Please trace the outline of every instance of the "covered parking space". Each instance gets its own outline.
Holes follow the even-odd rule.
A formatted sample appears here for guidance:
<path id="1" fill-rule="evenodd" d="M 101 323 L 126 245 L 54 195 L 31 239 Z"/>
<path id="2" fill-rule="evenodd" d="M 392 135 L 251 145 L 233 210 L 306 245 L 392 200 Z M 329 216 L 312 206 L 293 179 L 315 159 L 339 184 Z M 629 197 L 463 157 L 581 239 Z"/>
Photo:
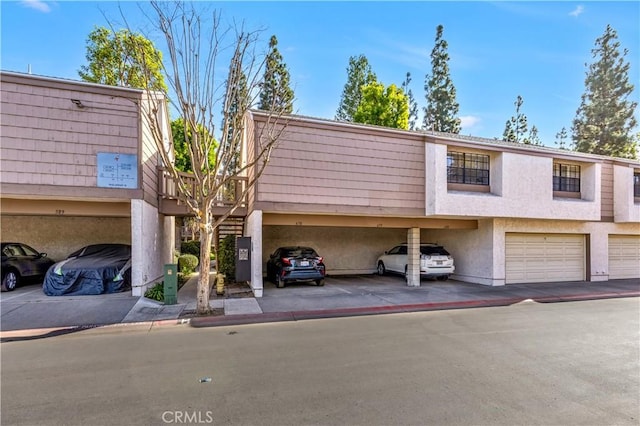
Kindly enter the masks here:
<path id="1" fill-rule="evenodd" d="M 47 253 L 48 257 L 57 262 L 66 259 L 69 254 L 87 245 L 111 243 L 128 244 L 132 246 L 132 288 L 129 294 L 135 296 L 143 296 L 146 284 L 161 278 L 162 264 L 170 262 L 173 243 L 173 218 L 160 215 L 155 208 L 142 200 L 113 199 L 108 201 L 90 200 L 83 201 L 67 200 L 12 198 L 3 197 L 2 202 L 2 220 L 0 226 L 3 242 L 18 242 L 26 244 L 41 252 Z"/>
<path id="2" fill-rule="evenodd" d="M 407 242 L 413 249 L 414 262 L 410 274 L 409 286 L 420 286 L 419 265 L 419 242 L 438 242 L 425 239 L 429 230 L 440 230 L 444 232 L 453 232 L 459 230 L 473 230 L 477 228 L 477 220 L 464 220 L 390 217 L 269 213 L 253 211 L 248 218 L 244 235 L 252 237 L 253 252 L 252 257 L 252 287 L 256 296 L 261 298 L 263 289 L 270 285 L 264 279 L 266 264 L 270 256 L 278 247 L 296 245 L 313 247 L 324 259 L 328 276 L 362 275 L 373 274 L 376 270 L 376 261 L 379 256 L 396 245 Z M 403 277 L 401 281 L 406 285 Z"/>
<path id="3" fill-rule="evenodd" d="M 444 282 L 422 278 L 420 286 L 407 286 L 404 276 L 396 275 L 359 274 L 353 275 L 327 276 L 324 286 L 318 287 L 312 282 L 292 283 L 283 288 L 278 288 L 271 282 L 265 280 L 263 297 L 258 300 L 263 312 L 303 311 L 368 307 L 382 307 L 392 305 L 407 305 L 451 298 L 454 293 L 464 293 L 466 286 L 474 285 L 451 280 Z"/>

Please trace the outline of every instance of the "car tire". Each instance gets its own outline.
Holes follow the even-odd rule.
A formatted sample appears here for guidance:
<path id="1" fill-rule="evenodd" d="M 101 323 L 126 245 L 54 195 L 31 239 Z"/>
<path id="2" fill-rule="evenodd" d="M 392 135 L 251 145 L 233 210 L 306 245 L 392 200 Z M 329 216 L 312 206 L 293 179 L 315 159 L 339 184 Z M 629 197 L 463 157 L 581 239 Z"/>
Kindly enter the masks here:
<path id="1" fill-rule="evenodd" d="M 383 262 L 378 262 L 377 269 L 377 273 L 379 276 L 383 276 L 386 272 L 386 270 Z"/>
<path id="2" fill-rule="evenodd" d="M 408 283 L 409 282 L 408 271 L 408 265 L 405 265 L 404 272 L 405 281 Z"/>
<path id="3" fill-rule="evenodd" d="M 4 273 L 2 279 L 1 290 L 5 292 L 14 290 L 18 284 L 19 280 L 19 274 L 14 270 L 10 269 Z"/>
<path id="4" fill-rule="evenodd" d="M 324 286 L 324 279 L 318 279 L 320 280 L 316 280 L 315 282 L 317 286 Z"/>
<path id="5" fill-rule="evenodd" d="M 438 276 L 437 279 L 437 280 L 442 281 L 444 281 L 448 280 L 449 277 L 446 275 L 442 276 Z"/>
<path id="6" fill-rule="evenodd" d="M 277 288 L 284 288 L 285 284 L 283 279 L 279 276 L 276 276 L 276 284 Z"/>

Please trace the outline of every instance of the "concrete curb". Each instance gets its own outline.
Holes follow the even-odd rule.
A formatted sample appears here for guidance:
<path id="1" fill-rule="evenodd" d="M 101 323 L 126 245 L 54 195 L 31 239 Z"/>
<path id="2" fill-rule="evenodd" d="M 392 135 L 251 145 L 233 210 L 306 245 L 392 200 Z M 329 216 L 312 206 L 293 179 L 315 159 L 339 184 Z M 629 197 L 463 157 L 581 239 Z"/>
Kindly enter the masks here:
<path id="1" fill-rule="evenodd" d="M 137 322 L 127 322 L 112 324 L 102 324 L 47 328 L 0 331 L 0 342 L 5 342 L 30 340 L 69 334 L 86 330 L 94 330 L 99 329 L 107 331 L 119 328 L 130 328 L 135 327 L 153 329 L 154 327 L 183 326 L 187 325 L 196 328 L 215 327 L 292 321 L 387 314 L 398 313 L 423 312 L 442 310 L 508 306 L 529 300 L 540 303 L 552 303 L 617 298 L 640 297 L 640 291 L 619 292 L 580 294 L 573 294 L 554 296 L 544 296 L 532 298 L 521 297 L 513 298 L 469 300 L 449 302 L 438 302 L 370 307 L 346 308 L 304 311 L 297 311 L 251 314 L 226 315 L 222 316 L 156 320 Z"/>
<path id="2" fill-rule="evenodd" d="M 76 326 L 72 326 L 49 328 L 23 329 L 18 330 L 0 331 L 0 343 L 16 341 L 32 340 L 69 334 L 90 330 L 101 330 L 110 331 L 122 328 L 146 328 L 150 330 L 155 327 L 174 325 L 190 325 L 190 319 L 167 319 L 163 320 L 159 320 L 135 322 L 127 322 L 111 324 L 97 324 Z"/>
<path id="3" fill-rule="evenodd" d="M 632 297 L 640 297 L 640 292 L 632 291 L 632 292 L 588 294 L 553 296 L 547 296 L 535 298 L 517 298 L 487 299 L 467 301 L 422 303 L 420 304 L 392 305 L 373 307 L 347 308 L 307 311 L 297 311 L 211 317 L 191 318 L 190 326 L 197 328 L 276 322 L 295 321 L 315 319 L 374 315 L 398 313 L 423 312 L 441 310 L 508 306 L 528 300 L 540 303 L 548 303 Z"/>

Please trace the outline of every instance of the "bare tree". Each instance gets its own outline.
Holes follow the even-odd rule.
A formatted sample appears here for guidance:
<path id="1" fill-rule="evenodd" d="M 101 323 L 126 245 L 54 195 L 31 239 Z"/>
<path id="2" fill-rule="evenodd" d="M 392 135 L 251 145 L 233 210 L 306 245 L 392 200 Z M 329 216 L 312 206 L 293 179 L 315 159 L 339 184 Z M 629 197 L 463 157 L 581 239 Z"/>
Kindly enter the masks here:
<path id="1" fill-rule="evenodd" d="M 150 3 L 154 13 L 149 15 L 166 40 L 166 61 L 164 65 L 165 79 L 170 88 L 170 102 L 184 121 L 186 142 L 194 174 L 181 173 L 174 165 L 171 144 L 166 142 L 167 111 L 162 108 L 163 103 L 153 101 L 167 95 L 150 90 L 146 93 L 152 101 L 143 109 L 144 119 L 155 141 L 166 170 L 175 184 L 180 197 L 194 216 L 200 232 L 200 272 L 197 293 L 197 314 L 202 315 L 209 313 L 210 286 L 208 268 L 212 243 L 216 229 L 240 207 L 247 194 L 255 185 L 269 161 L 270 156 L 287 124 L 281 109 L 269 111 L 263 125 L 256 131 L 252 155 L 242 154 L 244 133 L 251 107 L 257 103 L 266 55 L 257 53 L 259 31 L 248 32 L 234 27 L 223 28 L 219 12 L 212 11 L 210 21 L 191 3 L 154 1 Z M 227 206 L 224 214 L 213 216 L 213 207 Z M 232 203 L 227 199 L 230 192 L 234 195 Z M 221 68 L 219 63 L 228 61 L 228 65 Z"/>

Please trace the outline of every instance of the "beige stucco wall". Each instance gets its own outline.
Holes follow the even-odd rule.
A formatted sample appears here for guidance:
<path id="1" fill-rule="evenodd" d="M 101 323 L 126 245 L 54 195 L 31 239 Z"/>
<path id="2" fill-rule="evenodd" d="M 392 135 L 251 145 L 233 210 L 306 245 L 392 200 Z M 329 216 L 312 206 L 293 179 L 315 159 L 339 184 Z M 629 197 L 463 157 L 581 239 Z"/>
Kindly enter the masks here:
<path id="1" fill-rule="evenodd" d="M 2 236 L 2 241 L 13 241 L 25 243 L 40 251 L 46 252 L 48 256 L 57 261 L 64 259 L 72 252 L 86 245 L 101 243 L 118 243 L 131 244 L 131 238 L 130 234 L 131 224 L 130 218 L 82 217 L 65 216 L 61 217 L 51 216 L 28 216 L 2 215 L 0 222 L 0 232 Z"/>
<path id="2" fill-rule="evenodd" d="M 622 223 L 633 222 L 640 223 L 640 205 L 634 201 L 633 186 L 633 182 L 634 168 L 626 165 L 613 165 L 614 202 L 614 221 Z"/>
<path id="3" fill-rule="evenodd" d="M 141 200 L 132 200 L 131 210 L 132 220 L 131 226 L 132 242 L 132 296 L 142 296 L 148 286 L 162 280 L 163 276 L 164 264 L 173 263 L 173 249 L 175 245 L 175 218 L 159 214 L 156 207 Z"/>
<path id="4" fill-rule="evenodd" d="M 553 197 L 553 158 L 543 156 L 509 152 L 496 153 L 486 152 L 492 157 L 491 166 L 490 193 L 483 193 L 447 190 L 447 145 L 428 143 L 425 150 L 426 178 L 426 214 L 438 216 L 502 217 L 578 220 L 600 220 L 601 210 L 600 163 L 580 162 L 582 190 L 580 199 L 559 199 Z"/>
<path id="5" fill-rule="evenodd" d="M 493 270 L 494 248 L 494 228 L 492 219 L 478 220 L 478 229 L 472 230 L 443 230 L 421 229 L 421 243 L 434 243 L 442 245 L 453 257 L 456 270 L 452 278 L 462 281 L 488 285 L 497 285 L 504 284 L 504 277 L 500 280 L 500 276 Z"/>
<path id="6" fill-rule="evenodd" d="M 478 221 L 478 230 L 421 230 L 421 242 L 433 242 L 441 244 L 451 253 L 455 260 L 456 272 L 453 277 L 459 280 L 488 285 L 505 285 L 505 246 L 507 233 L 540 233 L 585 235 L 589 244 L 586 262 L 588 269 L 586 273 L 588 281 L 600 281 L 608 279 L 608 235 L 640 235 L 640 224 L 623 224 L 592 222 L 517 219 L 488 219 Z"/>
<path id="7" fill-rule="evenodd" d="M 255 210 L 247 216 L 244 228 L 244 236 L 252 238 L 251 251 L 251 267 L 252 271 L 250 285 L 255 296 L 258 297 L 262 297 L 264 285 L 263 280 L 263 266 L 266 262 L 265 259 L 263 263 L 263 240 L 262 211 L 258 210 Z"/>

